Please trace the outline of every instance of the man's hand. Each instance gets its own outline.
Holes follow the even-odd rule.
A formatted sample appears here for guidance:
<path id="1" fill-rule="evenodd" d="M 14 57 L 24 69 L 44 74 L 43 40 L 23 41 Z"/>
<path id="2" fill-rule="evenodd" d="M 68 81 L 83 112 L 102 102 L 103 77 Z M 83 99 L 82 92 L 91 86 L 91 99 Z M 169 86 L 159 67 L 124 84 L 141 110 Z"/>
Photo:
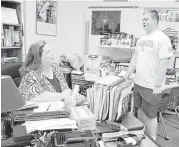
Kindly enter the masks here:
<path id="1" fill-rule="evenodd" d="M 128 80 L 128 78 L 125 74 L 124 76 L 120 77 L 126 81 Z"/>
<path id="2" fill-rule="evenodd" d="M 155 86 L 153 90 L 153 94 L 160 94 L 162 92 L 161 87 L 157 87 Z"/>

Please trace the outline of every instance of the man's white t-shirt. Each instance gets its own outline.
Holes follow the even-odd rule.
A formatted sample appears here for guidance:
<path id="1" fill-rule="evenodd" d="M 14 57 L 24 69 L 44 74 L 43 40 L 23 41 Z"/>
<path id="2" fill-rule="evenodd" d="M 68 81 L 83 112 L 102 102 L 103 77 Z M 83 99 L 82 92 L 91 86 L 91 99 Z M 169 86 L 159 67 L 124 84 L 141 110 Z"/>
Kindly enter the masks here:
<path id="1" fill-rule="evenodd" d="M 136 68 L 135 83 L 140 86 L 152 89 L 155 85 L 155 82 L 157 78 L 156 72 L 159 64 L 160 59 L 169 58 L 173 56 L 172 48 L 170 38 L 163 32 L 159 30 L 156 31 L 150 34 L 146 35 L 138 40 L 135 51 L 139 53 L 138 54 L 136 61 Z"/>

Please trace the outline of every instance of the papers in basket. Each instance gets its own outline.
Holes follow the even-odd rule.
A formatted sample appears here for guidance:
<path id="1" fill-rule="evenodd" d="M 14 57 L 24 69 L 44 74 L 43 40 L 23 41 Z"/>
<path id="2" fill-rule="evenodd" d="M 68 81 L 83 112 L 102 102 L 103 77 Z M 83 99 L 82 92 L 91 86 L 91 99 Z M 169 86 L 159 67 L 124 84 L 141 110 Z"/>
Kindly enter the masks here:
<path id="1" fill-rule="evenodd" d="M 37 130 L 49 130 L 64 129 L 75 129 L 77 128 L 76 123 L 76 121 L 74 120 L 72 120 L 68 118 L 63 118 L 59 119 L 52 119 L 48 120 L 34 121 L 27 121 L 23 124 L 21 125 L 23 126 L 27 127 L 26 128 L 27 133 L 30 133 Z"/>
<path id="2" fill-rule="evenodd" d="M 111 75 L 107 75 L 109 76 L 106 76 L 102 78 L 95 82 L 98 84 L 101 84 L 109 86 L 114 86 L 119 84 L 125 81 L 124 80 L 124 79 L 120 77 Z"/>

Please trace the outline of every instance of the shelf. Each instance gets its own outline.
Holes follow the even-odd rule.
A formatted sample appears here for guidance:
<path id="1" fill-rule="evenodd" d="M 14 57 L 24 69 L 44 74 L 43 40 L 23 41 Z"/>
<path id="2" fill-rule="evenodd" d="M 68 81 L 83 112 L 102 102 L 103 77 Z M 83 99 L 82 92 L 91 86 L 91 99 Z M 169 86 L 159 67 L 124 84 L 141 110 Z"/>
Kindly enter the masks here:
<path id="1" fill-rule="evenodd" d="M 20 4 L 22 2 L 19 0 L 2 0 L 1 3 L 10 3 L 15 4 L 13 3 L 17 4 Z"/>
<path id="2" fill-rule="evenodd" d="M 3 50 L 10 49 L 20 49 L 22 47 L 20 46 L 1 46 L 1 49 L 5 49 Z"/>
<path id="3" fill-rule="evenodd" d="M 22 26 L 19 24 L 11 24 L 3 23 L 3 25 L 13 26 L 20 27 Z"/>
<path id="4" fill-rule="evenodd" d="M 132 56 L 133 53 L 135 49 L 133 48 L 116 47 L 104 45 L 99 45 L 98 47 L 97 54 L 103 57 L 106 57 L 115 62 L 129 62 L 131 60 Z"/>
<path id="5" fill-rule="evenodd" d="M 131 52 L 135 50 L 134 46 L 133 48 L 131 47 L 116 47 L 104 45 L 101 45 L 98 47 L 103 48 L 111 48 L 120 50 L 127 51 Z"/>

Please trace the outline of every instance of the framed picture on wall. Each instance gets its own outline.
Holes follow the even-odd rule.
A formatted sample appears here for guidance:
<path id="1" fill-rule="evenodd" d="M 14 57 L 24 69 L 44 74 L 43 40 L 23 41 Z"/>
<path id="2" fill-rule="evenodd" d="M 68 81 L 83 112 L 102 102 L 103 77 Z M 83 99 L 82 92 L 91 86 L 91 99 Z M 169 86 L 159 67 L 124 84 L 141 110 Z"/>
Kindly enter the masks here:
<path id="1" fill-rule="evenodd" d="M 36 33 L 40 35 L 45 35 L 56 36 L 57 34 L 57 20 L 58 6 L 58 2 L 53 0 L 36 0 Z"/>
<path id="2" fill-rule="evenodd" d="M 92 11 L 92 26 L 91 35 L 97 35 L 112 34 L 119 33 L 120 31 L 120 25 L 121 15 L 121 11 Z"/>

